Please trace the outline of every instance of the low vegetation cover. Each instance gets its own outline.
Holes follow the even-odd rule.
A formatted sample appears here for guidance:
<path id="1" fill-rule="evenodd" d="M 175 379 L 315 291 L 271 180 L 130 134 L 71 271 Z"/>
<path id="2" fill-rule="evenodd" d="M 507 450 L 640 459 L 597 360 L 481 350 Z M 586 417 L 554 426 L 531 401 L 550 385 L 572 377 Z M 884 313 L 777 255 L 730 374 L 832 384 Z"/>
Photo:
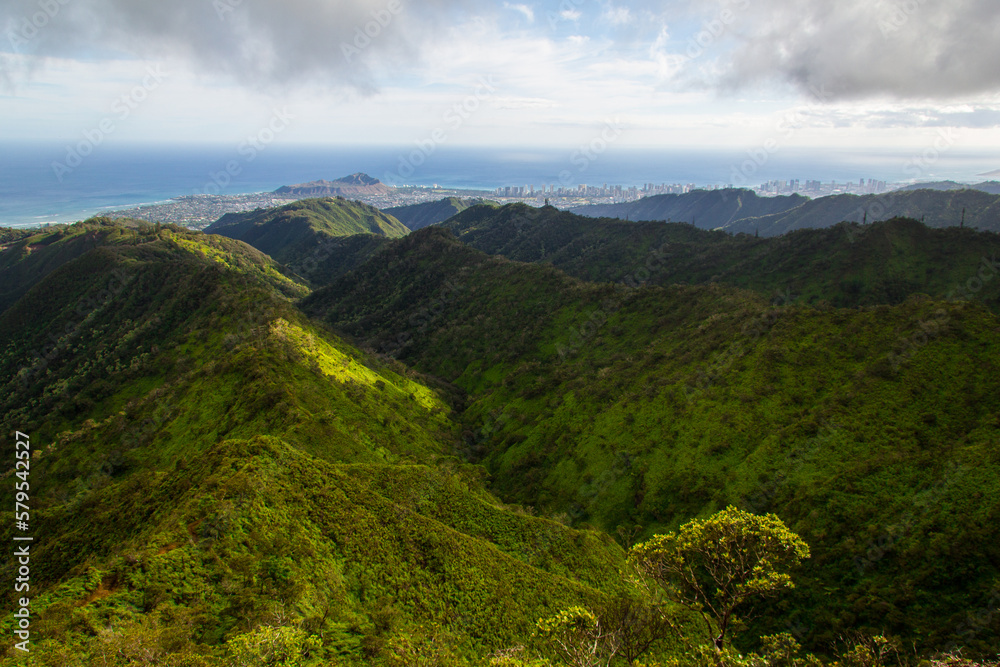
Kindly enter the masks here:
<path id="1" fill-rule="evenodd" d="M 302 200 L 279 208 L 227 214 L 204 230 L 209 234 L 216 234 L 243 241 L 272 257 L 314 283 L 321 283 L 330 277 L 321 267 L 329 257 L 342 253 L 339 244 L 344 238 L 359 235 L 377 238 L 399 238 L 409 233 L 409 229 L 397 219 L 371 206 L 339 197 Z M 352 246 L 352 250 L 356 253 L 364 249 Z"/>
<path id="2" fill-rule="evenodd" d="M 705 233 L 686 225 L 625 229 L 610 221 L 582 222 L 547 210 L 532 220 L 518 206 L 465 211 L 449 223 L 369 245 L 364 235 L 340 238 L 311 277 L 237 240 L 135 221 L 96 220 L 23 234 L 0 232 L 0 426 L 32 435 L 31 654 L 7 644 L 0 665 L 421 665 L 722 667 L 993 665 L 1000 635 L 997 361 L 1000 332 L 988 285 L 958 299 L 943 293 L 980 249 L 985 257 L 995 248 L 992 235 L 928 231 L 903 220 L 864 228 L 847 247 L 815 231 L 767 241 Z M 830 266 L 782 301 L 771 286 L 821 266 L 824 246 Z M 834 306 L 845 293 L 831 275 L 850 264 L 860 284 L 850 309 Z M 892 298 L 878 288 L 886 262 L 914 283 Z M 665 242 L 676 246 L 657 269 L 687 279 L 655 279 L 645 260 Z M 0 632 L 13 638 L 15 600 L 6 598 Z M 302 257 L 293 233 L 271 251 Z M 276 215 L 274 240 L 300 224 Z M 8 520 L 2 536 L 11 545 L 15 526 Z"/>

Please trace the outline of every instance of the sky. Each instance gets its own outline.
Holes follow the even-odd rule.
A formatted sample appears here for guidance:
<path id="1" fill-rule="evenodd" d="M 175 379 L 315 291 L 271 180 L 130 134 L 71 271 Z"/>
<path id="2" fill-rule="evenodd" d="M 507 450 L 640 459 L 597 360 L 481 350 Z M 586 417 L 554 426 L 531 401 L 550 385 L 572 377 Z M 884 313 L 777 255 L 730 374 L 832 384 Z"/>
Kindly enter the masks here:
<path id="1" fill-rule="evenodd" d="M 742 147 L 752 154 L 788 146 L 863 151 L 996 150 L 1000 159 L 1000 3 L 994 0 L 518 0 L 0 0 L 0 140 L 90 141 L 94 143 L 239 143 L 252 136 L 286 143 L 335 145 L 568 146 L 603 140 L 634 148 Z"/>

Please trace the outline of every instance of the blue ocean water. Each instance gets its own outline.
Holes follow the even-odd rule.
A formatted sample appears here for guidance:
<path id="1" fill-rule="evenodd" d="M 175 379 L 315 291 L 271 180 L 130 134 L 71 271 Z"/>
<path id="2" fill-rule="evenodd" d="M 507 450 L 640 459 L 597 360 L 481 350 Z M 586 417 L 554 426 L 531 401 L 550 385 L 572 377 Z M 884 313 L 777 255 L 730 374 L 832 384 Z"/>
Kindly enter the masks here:
<path id="1" fill-rule="evenodd" d="M 734 184 L 755 185 L 768 180 L 806 179 L 843 182 L 871 178 L 893 182 L 910 181 L 915 176 L 914 161 L 922 156 L 905 153 L 868 153 L 783 149 L 758 165 L 745 150 L 638 150 L 614 147 L 588 155 L 575 146 L 563 150 L 544 148 L 438 148 L 428 155 L 413 147 L 389 148 L 270 146 L 259 152 L 240 151 L 232 146 L 97 146 L 91 154 L 74 160 L 62 144 L 0 144 L 0 226 L 21 226 L 76 221 L 106 209 L 164 201 L 177 196 L 201 193 L 230 194 L 270 191 L 285 185 L 364 172 L 390 183 L 488 190 L 507 185 L 642 185 L 646 183 L 692 183 L 699 186 Z M 950 151 L 921 166 L 918 180 L 977 181 L 977 175 L 1000 168 L 1000 156 L 986 152 L 973 154 Z M 746 182 L 740 181 L 740 168 L 747 174 Z"/>

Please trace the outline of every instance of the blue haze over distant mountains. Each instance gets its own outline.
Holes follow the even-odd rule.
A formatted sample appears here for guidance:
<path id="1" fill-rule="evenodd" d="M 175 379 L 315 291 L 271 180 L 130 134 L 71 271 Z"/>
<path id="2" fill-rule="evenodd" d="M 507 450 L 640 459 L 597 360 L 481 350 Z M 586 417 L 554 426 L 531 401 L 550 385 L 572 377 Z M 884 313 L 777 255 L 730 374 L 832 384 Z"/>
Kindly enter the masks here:
<path id="1" fill-rule="evenodd" d="M 341 148 L 272 146 L 248 162 L 233 146 L 162 147 L 130 147 L 100 146 L 59 182 L 51 163 L 65 160 L 66 147 L 60 144 L 30 145 L 0 145 L 0 226 L 74 221 L 109 208 L 161 201 L 184 195 L 216 191 L 212 186 L 212 174 L 224 171 L 228 163 L 235 160 L 240 172 L 220 194 L 236 194 L 269 191 L 285 185 L 320 179 L 333 179 L 360 171 L 389 182 L 412 148 Z M 560 185 L 596 184 L 693 183 L 700 186 L 732 184 L 733 170 L 747 159 L 746 151 L 644 151 L 613 147 L 593 160 L 582 160 L 573 146 L 565 150 L 520 148 L 449 149 L 441 146 L 406 180 L 406 184 L 487 190 L 506 185 Z M 906 181 L 906 154 L 872 154 L 860 157 L 855 154 L 787 149 L 772 156 L 749 180 L 748 186 L 772 179 L 807 179 L 849 181 L 867 177 L 890 181 Z M 943 155 L 925 180 L 949 179 L 973 182 L 978 174 L 997 168 L 995 154 L 952 154 Z"/>

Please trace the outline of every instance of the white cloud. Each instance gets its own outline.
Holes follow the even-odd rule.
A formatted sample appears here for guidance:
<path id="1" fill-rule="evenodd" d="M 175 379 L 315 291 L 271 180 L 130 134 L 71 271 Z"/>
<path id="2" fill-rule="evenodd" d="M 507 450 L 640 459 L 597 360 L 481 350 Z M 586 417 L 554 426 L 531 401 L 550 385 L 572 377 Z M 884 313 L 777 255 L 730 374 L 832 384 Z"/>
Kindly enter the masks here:
<path id="1" fill-rule="evenodd" d="M 21 53 L 46 57 L 113 57 L 187 61 L 205 74 L 239 82 L 249 88 L 286 88 L 293 83 L 374 91 L 379 72 L 396 70 L 418 61 L 424 43 L 433 40 L 465 4 L 467 0 L 430 0 L 418 3 L 401 0 L 296 0 L 290 3 L 265 0 L 90 0 L 52 3 L 56 13 L 40 27 L 32 26 L 29 18 L 39 13 L 37 0 L 5 0 L 0 3 L 0 26 L 5 26 L 3 50 L 10 36 L 12 48 Z"/>
<path id="2" fill-rule="evenodd" d="M 742 42 L 723 59 L 724 72 L 722 83 L 732 88 L 774 80 L 790 82 L 801 90 L 827 90 L 834 98 L 859 99 L 890 95 L 903 99 L 958 99 L 968 95 L 1000 91 L 1000 5 L 994 0 L 950 0 L 946 2 L 913 1 L 896 3 L 855 0 L 753 0 L 752 11 L 741 14 L 738 30 Z"/>
<path id="3" fill-rule="evenodd" d="M 542 98 L 516 97 L 508 96 L 503 96 L 494 98 L 494 106 L 498 109 L 546 109 L 558 106 L 553 100 Z"/>
<path id="4" fill-rule="evenodd" d="M 288 104 L 298 118 L 281 141 L 410 144 L 442 124 L 443 114 L 469 96 L 483 76 L 497 77 L 497 91 L 448 139 L 453 145 L 525 142 L 561 146 L 587 139 L 606 118 L 622 117 L 629 125 L 619 144 L 749 145 L 774 133 L 774 123 L 803 99 L 787 82 L 806 88 L 816 84 L 836 92 L 826 101 L 799 108 L 793 144 L 822 146 L 902 144 L 939 127 L 959 127 L 970 147 L 1000 146 L 1000 71 L 969 48 L 1000 56 L 995 17 L 980 0 L 949 0 L 957 15 L 949 18 L 941 6 L 922 1 L 897 31 L 883 35 L 876 17 L 884 10 L 851 0 L 836 5 L 804 0 L 740 0 L 665 5 L 661 0 L 617 0 L 617 5 L 568 3 L 539 15 L 541 5 L 461 0 L 402 1 L 404 6 L 348 64 L 340 44 L 352 44 L 390 0 L 242 0 L 220 21 L 210 0 L 178 0 L 170 6 L 150 0 L 74 0 L 23 49 L 31 55 L 7 55 L 15 95 L 0 97 L 0 136 L 77 136 L 106 114 L 109 102 L 133 85 L 148 62 L 163 62 L 171 77 L 111 139 L 235 140 L 267 118 L 272 106 Z M 720 7 L 733 10 L 725 30 L 697 59 L 685 55 L 694 34 L 721 13 Z M 968 48 L 951 49 L 956 20 L 979 7 Z M 0 25 L 37 5 L 37 0 L 0 0 Z M 521 18 L 556 17 L 567 20 L 563 30 L 552 30 L 544 18 L 527 26 Z M 616 24 L 607 13 L 627 9 L 629 22 Z M 681 11 L 691 6 L 705 10 L 704 16 Z M 929 71 L 932 55 L 942 72 Z M 941 35 L 925 26 L 937 21 Z M 93 44 L 114 49 L 95 53 Z"/>
<path id="5" fill-rule="evenodd" d="M 602 20 L 614 26 L 629 24 L 632 20 L 632 15 L 628 7 L 622 7 L 608 6 L 602 14 Z"/>
<path id="6" fill-rule="evenodd" d="M 529 23 L 533 23 L 535 18 L 534 11 L 531 7 L 525 4 L 512 4 L 504 1 L 503 7 L 506 9 L 515 11 L 523 15 Z"/>

